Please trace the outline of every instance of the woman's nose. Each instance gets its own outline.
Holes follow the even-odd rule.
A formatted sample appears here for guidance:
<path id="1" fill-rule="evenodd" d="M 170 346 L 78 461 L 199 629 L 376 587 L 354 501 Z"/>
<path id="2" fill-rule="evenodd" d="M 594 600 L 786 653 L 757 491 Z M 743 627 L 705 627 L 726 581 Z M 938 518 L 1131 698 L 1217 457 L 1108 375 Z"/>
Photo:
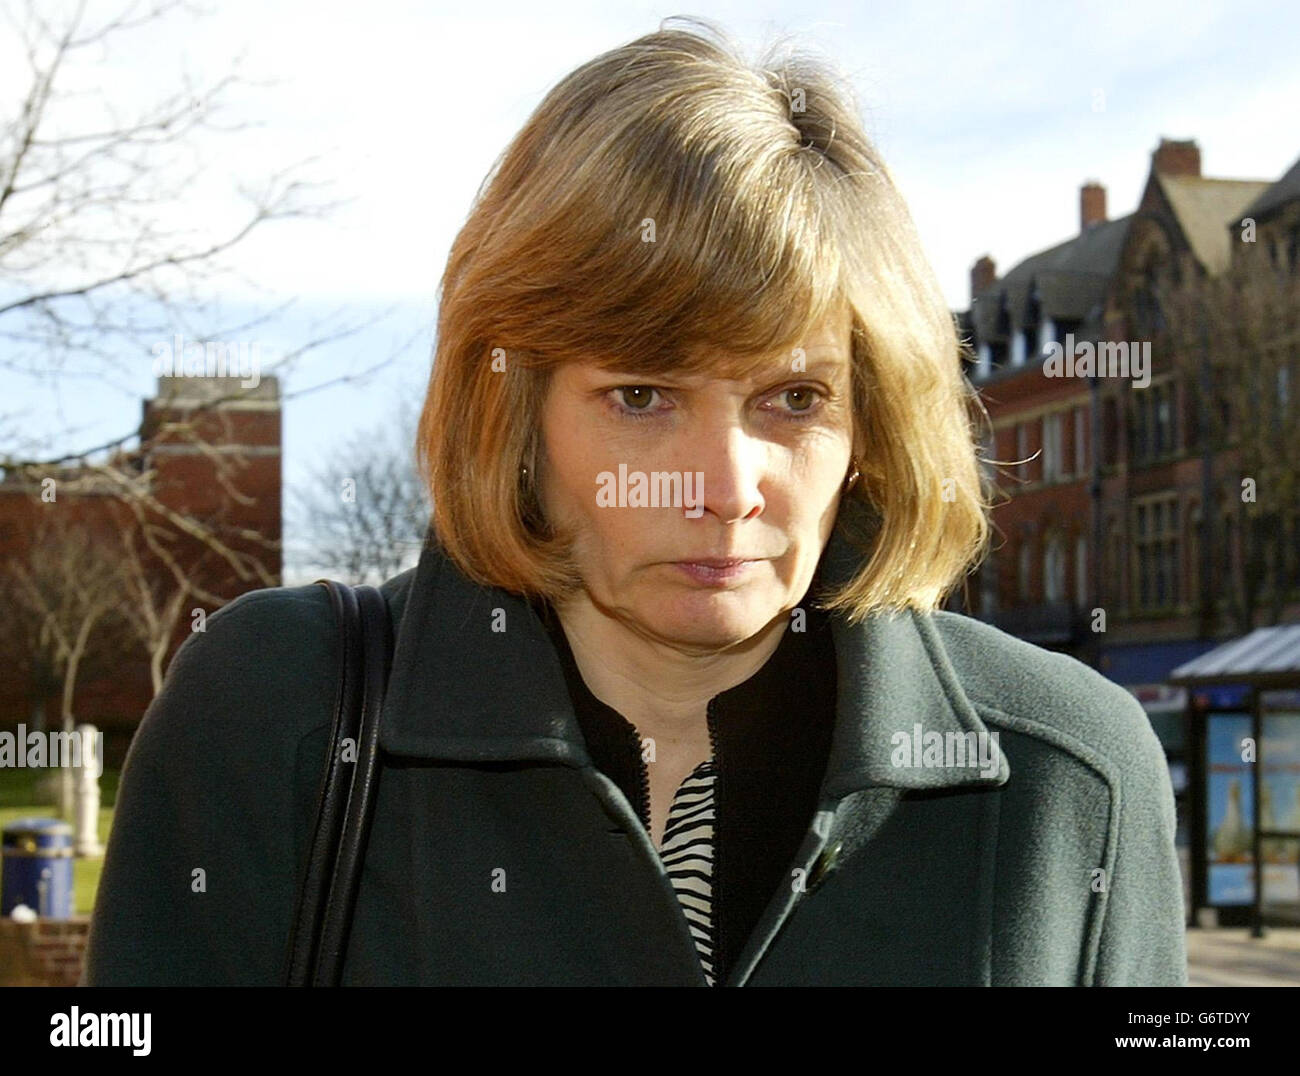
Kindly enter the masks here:
<path id="1" fill-rule="evenodd" d="M 737 422 L 720 427 L 716 424 L 701 432 L 685 461 L 697 477 L 695 494 L 696 504 L 722 522 L 728 524 L 754 518 L 761 514 L 766 501 L 760 488 L 765 471 L 767 453 L 764 444 L 744 431 Z"/>

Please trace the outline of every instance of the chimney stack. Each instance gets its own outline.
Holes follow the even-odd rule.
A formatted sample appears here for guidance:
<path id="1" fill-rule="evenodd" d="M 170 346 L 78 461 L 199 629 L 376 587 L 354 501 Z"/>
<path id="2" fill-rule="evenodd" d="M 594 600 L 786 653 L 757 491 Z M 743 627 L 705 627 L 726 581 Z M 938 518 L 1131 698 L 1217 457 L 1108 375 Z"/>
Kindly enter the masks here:
<path id="1" fill-rule="evenodd" d="M 1106 188 L 1095 181 L 1088 181 L 1080 188 L 1080 232 L 1082 233 L 1092 226 L 1107 221 L 1106 196 Z"/>
<path id="2" fill-rule="evenodd" d="M 1199 148 L 1195 140 L 1180 141 L 1167 139 L 1162 137 L 1159 145 L 1152 155 L 1152 170 L 1166 176 L 1182 176 L 1201 177 L 1201 157 Z"/>
<path id="3" fill-rule="evenodd" d="M 996 281 L 996 263 L 987 255 L 983 255 L 973 266 L 970 272 L 970 289 L 972 302 L 985 290 Z"/>

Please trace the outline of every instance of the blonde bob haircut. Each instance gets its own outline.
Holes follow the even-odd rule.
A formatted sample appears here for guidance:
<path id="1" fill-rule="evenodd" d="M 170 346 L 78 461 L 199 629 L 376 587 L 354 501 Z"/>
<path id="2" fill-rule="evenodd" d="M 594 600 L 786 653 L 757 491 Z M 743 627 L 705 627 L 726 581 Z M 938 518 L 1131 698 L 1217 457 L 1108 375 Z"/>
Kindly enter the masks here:
<path id="1" fill-rule="evenodd" d="M 569 543 L 543 520 L 536 491 L 540 415 L 553 369 L 575 359 L 635 374 L 738 376 L 779 352 L 790 353 L 823 317 L 847 305 L 851 314 L 854 440 L 861 477 L 848 494 L 869 510 L 838 514 L 836 524 L 866 561 L 848 583 L 814 599 L 856 621 L 879 609 L 933 610 L 981 555 L 990 531 L 979 463 L 978 398 L 964 375 L 958 330 L 889 172 L 861 128 L 850 90 L 820 61 L 791 53 L 750 66 L 713 24 L 689 18 L 687 28 L 655 32 L 584 63 L 552 89 L 490 171 L 452 247 L 442 280 L 433 370 L 418 428 L 417 457 L 434 506 L 430 536 L 469 578 L 522 595 L 557 600 L 579 585 Z"/>

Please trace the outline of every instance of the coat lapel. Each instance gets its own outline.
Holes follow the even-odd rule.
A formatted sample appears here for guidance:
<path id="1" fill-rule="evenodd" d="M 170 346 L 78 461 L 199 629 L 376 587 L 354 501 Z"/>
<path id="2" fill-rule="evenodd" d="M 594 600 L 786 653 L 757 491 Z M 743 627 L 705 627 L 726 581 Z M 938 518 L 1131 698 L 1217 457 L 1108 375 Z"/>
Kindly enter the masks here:
<path id="1" fill-rule="evenodd" d="M 549 761 L 585 767 L 591 763 L 569 698 L 557 654 L 539 618 L 527 601 L 500 589 L 481 587 L 461 574 L 431 538 L 425 545 L 395 640 L 394 659 L 381 719 L 380 744 L 390 754 L 439 761 Z"/>
<path id="2" fill-rule="evenodd" d="M 502 590 L 478 585 L 459 572 L 432 539 L 426 544 L 396 636 L 395 655 L 381 722 L 380 743 L 389 754 L 433 761 L 547 761 L 581 767 L 592 765 L 568 694 L 559 658 L 543 624 L 527 601 Z M 986 743 L 987 729 L 957 681 L 932 616 L 909 611 L 873 615 L 854 625 L 839 615 L 831 618 L 838 673 L 836 721 L 822 797 L 831 803 L 864 788 L 930 789 L 1004 784 L 1010 775 L 1007 763 L 991 742 L 993 765 L 916 765 L 926 744 L 946 744 L 955 737 Z M 858 567 L 861 557 L 837 527 L 824 553 L 818 577 L 833 584 Z"/>
<path id="3" fill-rule="evenodd" d="M 835 725 L 819 804 L 791 869 L 797 884 L 778 888 L 724 983 L 741 986 L 749 979 L 800 899 L 873 837 L 892 815 L 901 796 L 937 789 L 1004 785 L 1010 776 L 1008 764 L 959 683 L 932 615 L 908 611 L 870 616 L 855 624 L 838 615 L 830 617 L 838 670 Z M 417 568 L 396 637 L 394 661 L 381 721 L 380 743 L 388 754 L 436 762 L 548 762 L 584 769 L 593 767 L 566 685 L 559 657 L 544 626 L 526 599 L 470 581 L 455 568 L 431 535 Z M 990 745 L 993 765 L 936 765 L 913 747 L 918 735 L 943 745 L 973 733 L 975 742 Z M 661 862 L 628 803 L 611 781 L 605 780 L 606 809 L 622 820 L 645 861 L 658 869 L 665 902 L 675 901 Z M 863 554 L 836 528 L 819 565 L 818 582 L 841 582 L 862 563 Z M 682 953 L 694 955 L 686 935 Z"/>

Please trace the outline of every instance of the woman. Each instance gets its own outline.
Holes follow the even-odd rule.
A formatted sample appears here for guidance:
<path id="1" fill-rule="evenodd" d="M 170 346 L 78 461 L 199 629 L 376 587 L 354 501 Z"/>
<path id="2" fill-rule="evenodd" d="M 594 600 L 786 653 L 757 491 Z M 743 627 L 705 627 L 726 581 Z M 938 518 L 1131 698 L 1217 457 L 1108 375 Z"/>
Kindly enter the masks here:
<path id="1" fill-rule="evenodd" d="M 1186 979 L 1172 793 L 1160 747 L 1135 700 L 1089 668 L 937 606 L 982 553 L 988 533 L 972 404 L 954 326 L 901 199 L 837 81 L 805 59 L 748 67 L 725 42 L 694 28 L 654 33 L 581 66 L 548 95 L 495 168 L 453 247 L 442 283 L 437 351 L 418 441 L 435 511 L 420 565 L 384 584 L 397 642 L 380 735 L 384 764 L 343 977 L 347 984 L 1174 984 Z M 337 635 L 323 589 L 257 590 L 228 605 L 181 649 L 130 750 L 91 934 L 85 982 L 108 983 L 279 983 L 329 733 Z"/>

